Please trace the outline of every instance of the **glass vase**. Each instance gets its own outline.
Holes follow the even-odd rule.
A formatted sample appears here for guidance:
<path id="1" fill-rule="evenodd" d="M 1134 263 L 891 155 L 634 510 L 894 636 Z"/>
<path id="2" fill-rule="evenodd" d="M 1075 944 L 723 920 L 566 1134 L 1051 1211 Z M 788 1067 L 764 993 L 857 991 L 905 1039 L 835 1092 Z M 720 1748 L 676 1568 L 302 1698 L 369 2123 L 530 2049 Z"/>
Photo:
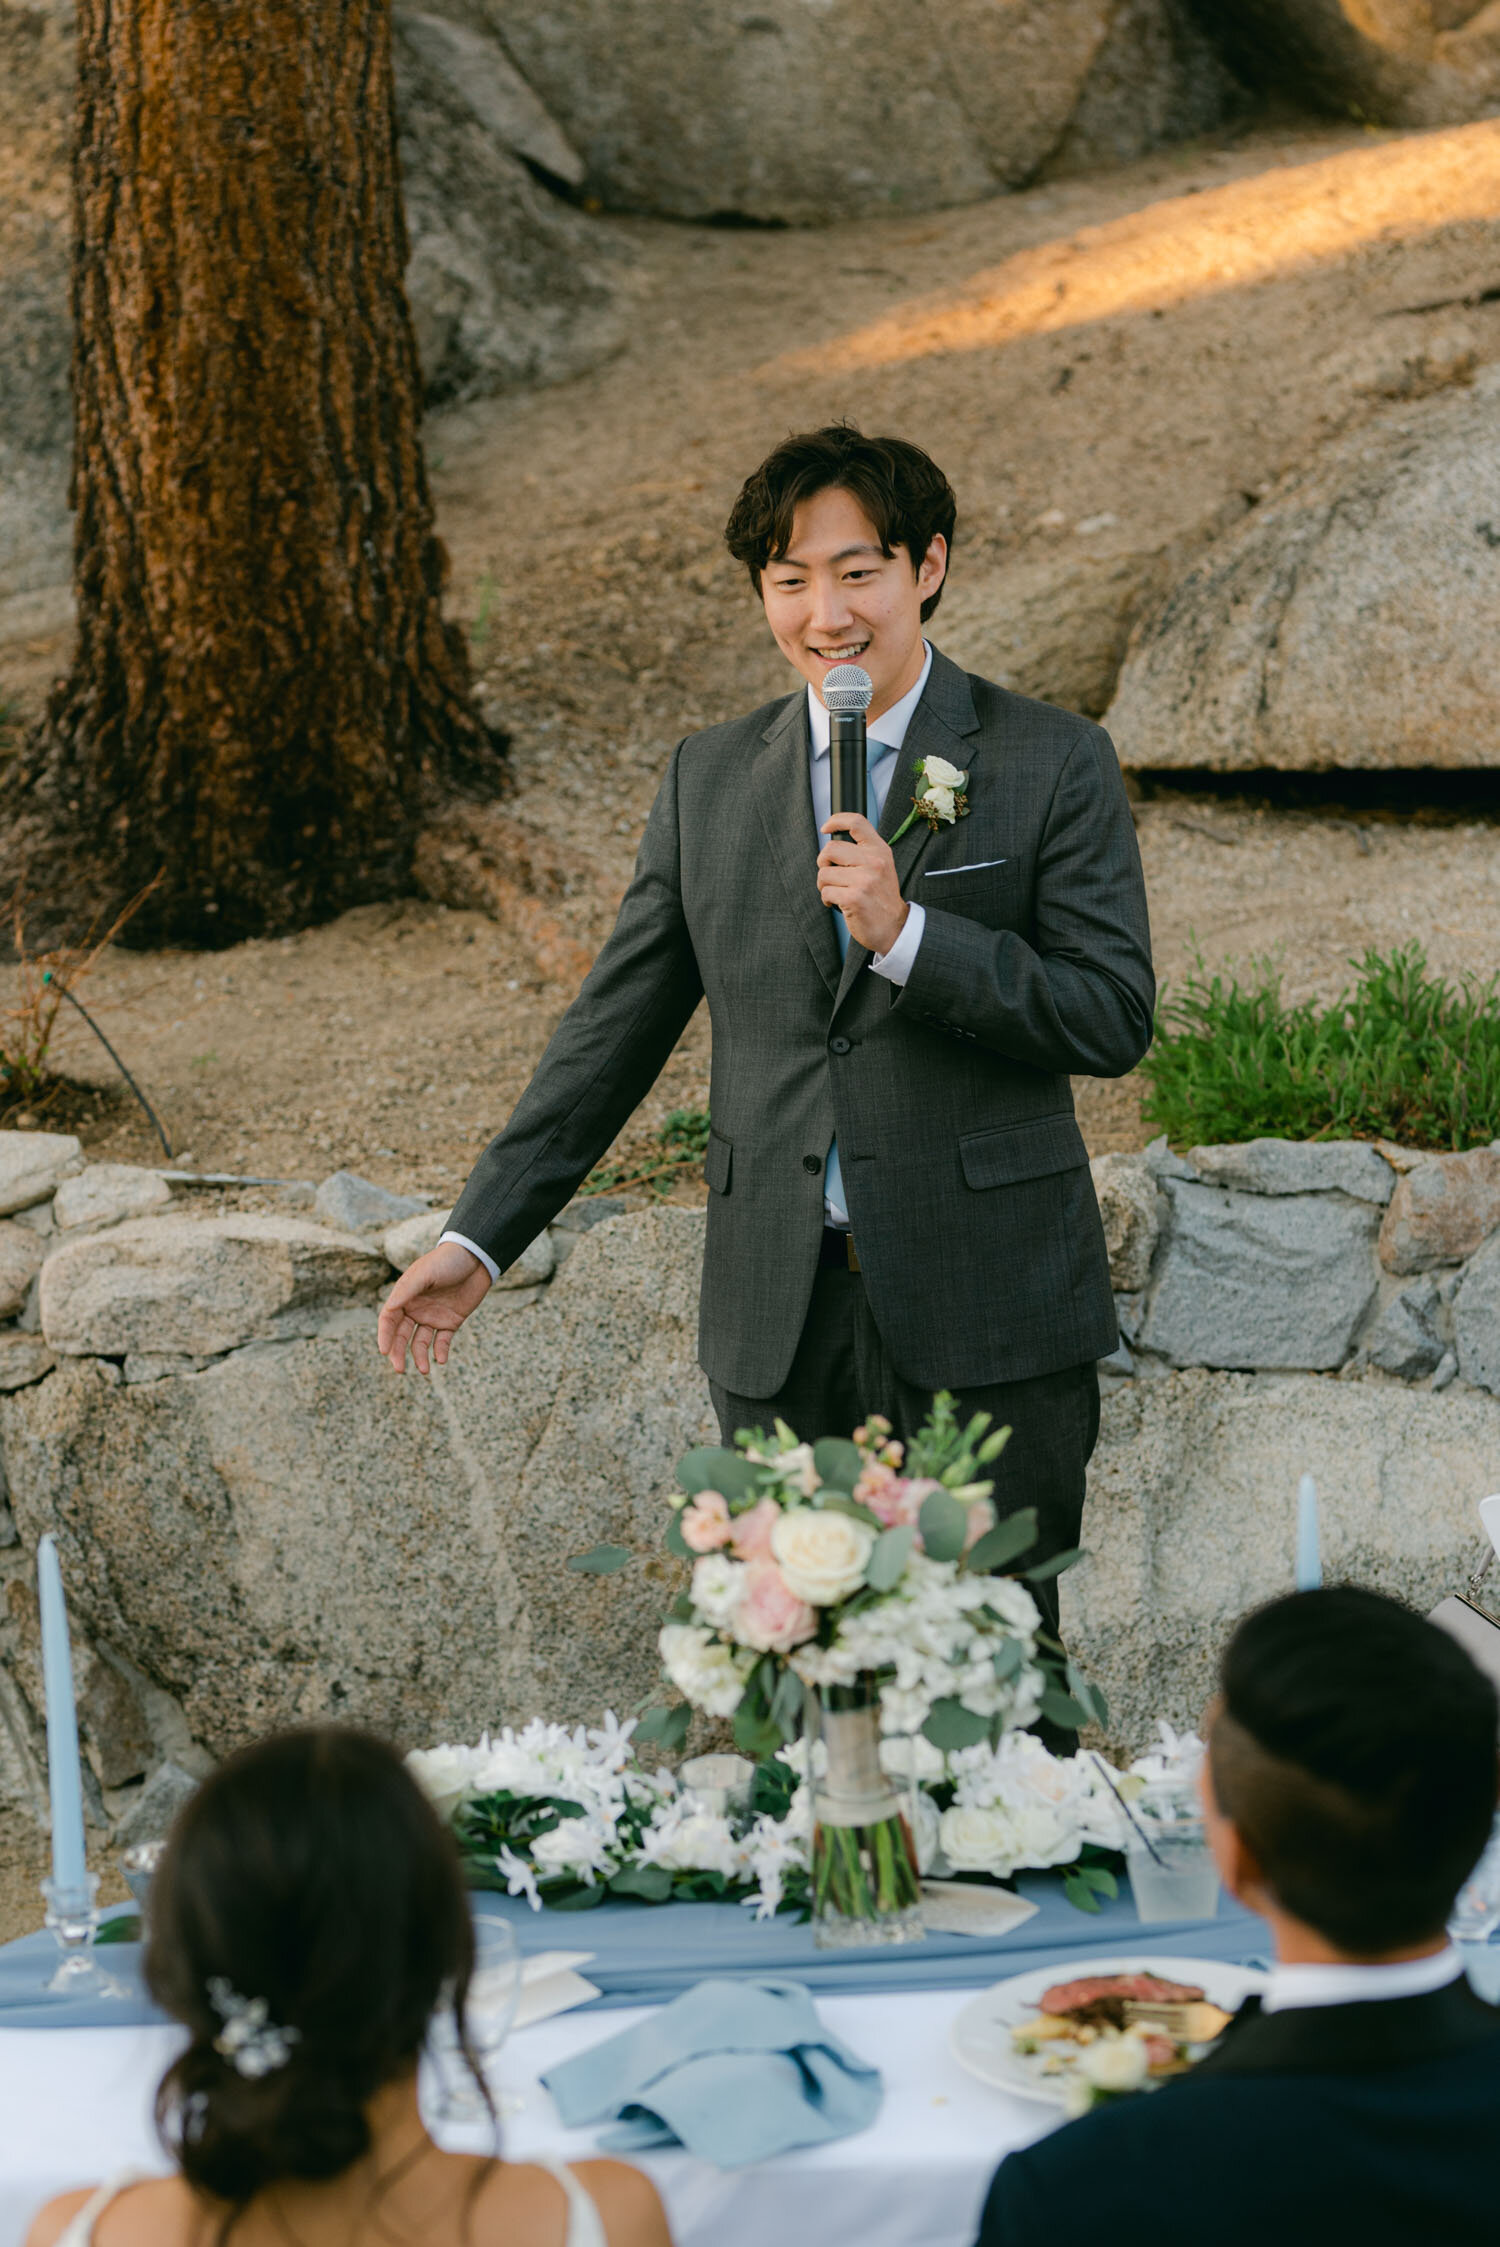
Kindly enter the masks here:
<path id="1" fill-rule="evenodd" d="M 850 1685 L 826 1686 L 808 1699 L 809 1725 L 814 1741 L 821 1740 L 827 1757 L 810 1756 L 813 1775 L 812 1915 L 815 1945 L 823 1949 L 915 1941 L 924 1938 L 919 1871 L 912 1835 L 898 1798 L 880 1766 L 880 1706 L 876 1679 L 863 1676 Z"/>

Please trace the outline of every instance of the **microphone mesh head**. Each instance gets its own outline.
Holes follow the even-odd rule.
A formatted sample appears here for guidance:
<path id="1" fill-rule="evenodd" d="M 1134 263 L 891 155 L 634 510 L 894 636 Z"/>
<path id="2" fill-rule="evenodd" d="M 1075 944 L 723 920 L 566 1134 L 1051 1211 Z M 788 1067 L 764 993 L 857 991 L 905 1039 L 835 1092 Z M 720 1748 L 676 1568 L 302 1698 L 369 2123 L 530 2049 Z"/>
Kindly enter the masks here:
<path id="1" fill-rule="evenodd" d="M 832 714 L 849 714 L 862 713 L 868 708 L 873 696 L 873 685 L 869 674 L 857 664 L 845 663 L 833 666 L 825 676 L 822 693 L 825 708 Z"/>

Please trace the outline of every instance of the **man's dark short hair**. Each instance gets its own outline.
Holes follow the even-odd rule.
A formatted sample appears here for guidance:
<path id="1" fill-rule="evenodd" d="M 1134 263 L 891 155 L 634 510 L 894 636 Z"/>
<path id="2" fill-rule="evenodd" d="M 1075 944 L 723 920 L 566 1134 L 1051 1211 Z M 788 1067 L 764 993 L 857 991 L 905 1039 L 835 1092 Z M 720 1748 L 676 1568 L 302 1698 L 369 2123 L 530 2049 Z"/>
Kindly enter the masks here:
<path id="1" fill-rule="evenodd" d="M 788 554 L 796 506 L 829 488 L 845 488 L 860 504 L 877 530 L 883 554 L 890 559 L 898 545 L 906 549 L 915 572 L 935 536 L 942 535 L 952 551 L 957 509 L 952 486 L 928 454 L 900 438 L 866 436 L 847 421 L 789 436 L 777 445 L 743 485 L 725 526 L 725 541 L 733 557 L 745 564 L 757 594 L 766 565 Z M 920 605 L 923 623 L 936 611 L 942 585 Z"/>
<path id="2" fill-rule="evenodd" d="M 1484 1849 L 1495 1816 L 1497 1788 L 1497 1702 L 1494 1688 L 1454 1639 L 1393 1599 L 1357 1587 L 1334 1587 L 1282 1598 L 1247 1616 L 1232 1636 L 1221 1661 L 1221 1705 L 1210 1740 L 1210 1766 L 1216 1803 L 1240 1831 L 1279 1905 L 1341 1950 L 1357 1956 L 1378 1956 L 1441 1934 L 1458 1891 Z"/>

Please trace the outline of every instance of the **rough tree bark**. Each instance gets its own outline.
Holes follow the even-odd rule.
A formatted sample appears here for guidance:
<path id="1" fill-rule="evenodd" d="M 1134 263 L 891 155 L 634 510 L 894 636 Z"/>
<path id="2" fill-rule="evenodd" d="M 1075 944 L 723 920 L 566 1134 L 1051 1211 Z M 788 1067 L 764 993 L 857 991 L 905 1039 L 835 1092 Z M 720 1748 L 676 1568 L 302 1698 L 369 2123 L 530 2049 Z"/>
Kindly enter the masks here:
<path id="1" fill-rule="evenodd" d="M 55 691 L 23 781 L 31 895 L 76 912 L 99 910 L 166 870 L 166 880 L 131 929 L 135 940 L 220 943 L 301 925 L 404 886 L 420 811 L 434 793 L 491 765 L 495 750 L 471 702 L 464 640 L 440 615 L 444 570 L 418 436 L 420 378 L 402 276 L 407 251 L 397 174 L 388 6 L 380 0 L 78 0 L 79 96 L 74 172 L 75 662 Z"/>

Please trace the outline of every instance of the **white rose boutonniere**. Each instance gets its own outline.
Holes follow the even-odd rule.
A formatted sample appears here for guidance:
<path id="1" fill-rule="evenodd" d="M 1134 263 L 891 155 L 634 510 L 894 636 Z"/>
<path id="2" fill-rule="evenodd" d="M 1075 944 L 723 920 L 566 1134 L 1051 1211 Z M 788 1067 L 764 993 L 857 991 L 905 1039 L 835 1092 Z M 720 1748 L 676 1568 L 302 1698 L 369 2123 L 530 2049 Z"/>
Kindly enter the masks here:
<path id="1" fill-rule="evenodd" d="M 896 843 L 921 817 L 935 833 L 940 826 L 953 824 L 970 810 L 966 793 L 967 773 L 936 756 L 923 759 L 918 768 L 918 787 L 913 799 L 913 809 L 891 840 Z"/>

